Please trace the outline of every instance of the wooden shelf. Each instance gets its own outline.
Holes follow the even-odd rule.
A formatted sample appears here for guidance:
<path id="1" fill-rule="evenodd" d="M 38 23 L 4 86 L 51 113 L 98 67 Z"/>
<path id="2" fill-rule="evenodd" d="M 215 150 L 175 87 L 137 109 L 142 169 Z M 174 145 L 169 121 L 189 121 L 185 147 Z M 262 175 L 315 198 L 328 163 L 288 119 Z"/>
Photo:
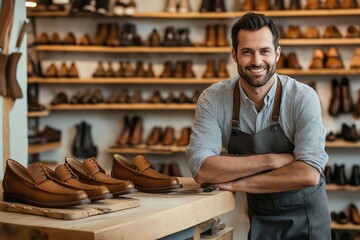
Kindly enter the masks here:
<path id="1" fill-rule="evenodd" d="M 61 147 L 61 143 L 59 142 L 51 142 L 53 143 L 37 144 L 33 144 L 29 145 L 28 152 L 28 154 L 34 154 L 47 151 L 53 150 L 58 148 Z"/>
<path id="2" fill-rule="evenodd" d="M 51 113 L 47 110 L 43 111 L 36 111 L 28 112 L 27 116 L 30 118 L 38 117 L 42 117 L 47 116 Z"/>
<path id="3" fill-rule="evenodd" d="M 142 146 L 130 147 L 113 146 L 106 149 L 106 152 L 112 154 L 118 153 L 121 154 L 151 154 L 168 155 L 176 153 L 185 153 L 185 151 L 186 147 L 174 146 L 154 146 L 140 145 Z"/>
<path id="4" fill-rule="evenodd" d="M 245 11 L 228 11 L 230 12 L 214 13 L 211 12 L 207 13 L 192 12 L 186 13 L 179 13 L 157 12 L 140 12 L 136 13 L 132 16 L 115 16 L 112 14 L 107 15 L 109 16 L 95 15 L 101 17 L 116 17 L 125 18 L 123 17 L 132 18 L 154 18 L 185 19 L 205 19 L 218 18 L 227 19 L 238 18 L 245 14 Z M 338 9 L 330 10 L 326 9 L 314 10 L 309 10 L 304 9 L 300 10 L 292 10 L 270 11 L 256 11 L 254 12 L 262 13 L 268 16 L 273 17 L 305 17 L 328 16 L 328 17 L 335 16 L 353 16 L 360 15 L 360 9 Z M 87 14 L 81 13 L 77 15 L 71 15 L 67 12 L 62 11 L 60 12 L 28 12 L 27 15 L 29 17 L 94 17 L 95 14 Z"/>
<path id="5" fill-rule="evenodd" d="M 314 75 L 325 75 L 323 76 L 332 75 L 359 75 L 360 73 L 360 69 L 303 69 L 305 70 L 299 69 L 289 69 L 283 68 L 285 69 L 277 69 L 277 71 L 279 74 L 290 75 L 303 75 L 307 76 Z"/>
<path id="6" fill-rule="evenodd" d="M 325 147 L 328 148 L 360 148 L 360 141 L 355 143 L 354 142 L 350 142 L 340 139 L 332 142 L 326 141 Z"/>
<path id="7" fill-rule="evenodd" d="M 182 47 L 160 47 L 138 46 L 124 47 L 94 46 L 69 45 L 37 45 L 32 47 L 35 51 L 67 52 L 99 52 L 104 53 L 102 52 L 109 53 L 231 53 L 231 47 L 206 47 L 202 46 Z"/>
<path id="8" fill-rule="evenodd" d="M 326 186 L 326 190 L 329 191 L 360 191 L 360 186 L 356 186 L 348 185 L 341 186 L 336 184 L 327 184 Z"/>
<path id="9" fill-rule="evenodd" d="M 307 45 L 355 45 L 360 44 L 360 38 L 320 38 L 316 39 L 281 39 L 279 40 L 279 44 L 284 46 L 289 45 L 301 45 L 299 46 Z"/>
<path id="10" fill-rule="evenodd" d="M 69 84 L 210 84 L 215 83 L 219 81 L 224 80 L 223 78 L 49 78 L 33 77 L 28 79 L 28 83 L 33 83 L 56 84 L 60 84 L 64 83 Z"/>
<path id="11" fill-rule="evenodd" d="M 195 110 L 196 106 L 196 104 L 152 104 L 148 103 L 130 104 L 107 104 L 103 103 L 101 104 L 66 104 L 62 104 L 50 106 L 49 107 L 50 110 Z"/>
<path id="12" fill-rule="evenodd" d="M 351 223 L 344 224 L 340 224 L 333 222 L 331 222 L 331 229 L 336 230 L 356 230 L 356 231 L 360 230 L 360 225 L 356 225 Z"/>

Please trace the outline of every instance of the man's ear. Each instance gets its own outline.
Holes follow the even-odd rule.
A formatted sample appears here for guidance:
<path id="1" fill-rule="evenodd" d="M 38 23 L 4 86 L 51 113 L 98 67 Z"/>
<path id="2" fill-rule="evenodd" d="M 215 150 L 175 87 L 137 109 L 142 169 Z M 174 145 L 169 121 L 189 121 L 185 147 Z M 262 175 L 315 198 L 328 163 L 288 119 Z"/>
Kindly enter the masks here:
<path id="1" fill-rule="evenodd" d="M 278 46 L 275 53 L 276 55 L 276 61 L 277 63 L 279 59 L 281 54 L 281 48 L 282 47 Z"/>
<path id="2" fill-rule="evenodd" d="M 232 48 L 232 57 L 235 63 L 239 63 L 237 61 L 237 57 L 236 52 L 234 48 Z"/>

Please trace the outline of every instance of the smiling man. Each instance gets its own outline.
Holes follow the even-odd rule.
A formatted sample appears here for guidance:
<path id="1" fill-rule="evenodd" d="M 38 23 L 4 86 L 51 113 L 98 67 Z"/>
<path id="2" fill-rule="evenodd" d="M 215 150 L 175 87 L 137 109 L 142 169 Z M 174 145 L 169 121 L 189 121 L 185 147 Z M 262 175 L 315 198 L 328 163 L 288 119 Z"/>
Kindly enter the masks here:
<path id="1" fill-rule="evenodd" d="M 279 44 L 279 27 L 263 14 L 247 13 L 232 26 L 232 57 L 237 66 L 239 75 L 231 79 L 217 83 L 204 90 L 198 101 L 190 143 L 187 149 L 190 169 L 195 180 L 200 183 L 215 188 L 237 192 L 246 192 L 249 211 L 250 227 L 248 239 L 260 240 L 273 239 L 286 240 L 307 239 L 326 240 L 331 239 L 330 220 L 323 170 L 329 158 L 325 151 L 325 130 L 322 124 L 320 103 L 316 92 L 310 87 L 287 76 L 276 74 L 276 67 L 281 51 Z M 220 155 L 222 147 L 226 149 L 228 154 Z"/>

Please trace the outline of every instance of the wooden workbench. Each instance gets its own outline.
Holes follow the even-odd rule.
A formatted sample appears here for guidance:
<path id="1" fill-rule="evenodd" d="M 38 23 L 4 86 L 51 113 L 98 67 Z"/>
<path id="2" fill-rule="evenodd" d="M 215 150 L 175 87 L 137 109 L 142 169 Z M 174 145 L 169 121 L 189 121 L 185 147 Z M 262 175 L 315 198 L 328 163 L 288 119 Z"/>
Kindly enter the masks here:
<path id="1" fill-rule="evenodd" d="M 140 200 L 140 206 L 138 207 L 77 220 L 60 220 L 39 216 L 25 214 L 0 211 L 0 239 L 14 239 L 18 240 L 25 239 L 68 240 L 75 239 L 83 240 L 94 239 L 110 240 L 121 239 L 133 239 L 137 240 L 156 239 L 190 228 L 210 219 L 235 209 L 235 194 L 225 191 L 216 191 L 209 193 L 204 193 L 192 179 L 188 178 L 179 178 L 185 187 L 173 193 L 155 194 L 144 193 L 140 192 L 128 195 L 128 197 L 136 198 Z"/>

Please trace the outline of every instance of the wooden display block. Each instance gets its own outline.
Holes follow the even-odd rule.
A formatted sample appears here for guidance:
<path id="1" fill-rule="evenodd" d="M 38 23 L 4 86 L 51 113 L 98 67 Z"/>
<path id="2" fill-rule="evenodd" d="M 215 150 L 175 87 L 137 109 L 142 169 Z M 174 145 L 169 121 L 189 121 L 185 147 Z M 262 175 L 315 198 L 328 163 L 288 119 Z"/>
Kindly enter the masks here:
<path id="1" fill-rule="evenodd" d="M 29 214 L 43 216 L 51 218 L 66 220 L 73 220 L 85 218 L 92 216 L 108 213 L 119 211 L 140 206 L 139 199 L 137 199 L 126 197 L 119 197 L 111 199 L 106 199 L 87 204 L 64 208 L 47 208 L 37 207 L 25 204 L 19 203 L 9 202 L 3 201 L 2 190 L 0 196 L 0 210 L 5 211 Z"/>

